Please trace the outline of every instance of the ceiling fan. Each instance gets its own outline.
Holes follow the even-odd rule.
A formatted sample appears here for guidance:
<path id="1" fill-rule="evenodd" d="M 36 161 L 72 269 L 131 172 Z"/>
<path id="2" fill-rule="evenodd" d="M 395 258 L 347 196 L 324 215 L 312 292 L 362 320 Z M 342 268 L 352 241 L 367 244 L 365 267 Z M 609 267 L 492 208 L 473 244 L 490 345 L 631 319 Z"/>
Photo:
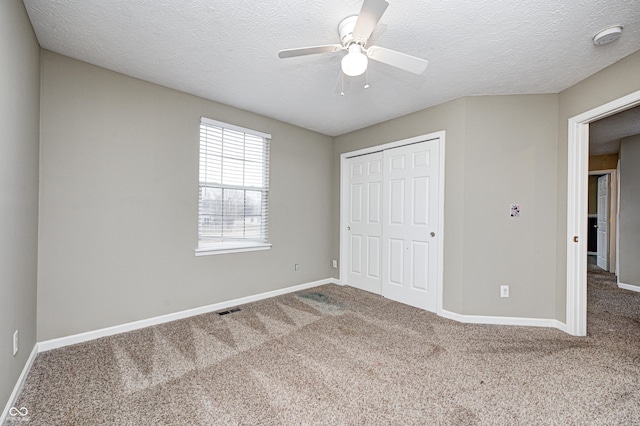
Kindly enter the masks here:
<path id="1" fill-rule="evenodd" d="M 359 14 L 347 17 L 339 23 L 338 28 L 341 44 L 335 44 L 289 49 L 279 50 L 279 58 L 286 58 L 325 53 L 333 53 L 344 50 L 348 52 L 341 61 L 342 72 L 348 76 L 357 76 L 362 74 L 366 71 L 368 64 L 368 58 L 420 75 L 428 67 L 428 61 L 423 59 L 392 50 L 377 46 L 366 47 L 367 41 L 389 4 L 386 0 L 365 0 Z"/>

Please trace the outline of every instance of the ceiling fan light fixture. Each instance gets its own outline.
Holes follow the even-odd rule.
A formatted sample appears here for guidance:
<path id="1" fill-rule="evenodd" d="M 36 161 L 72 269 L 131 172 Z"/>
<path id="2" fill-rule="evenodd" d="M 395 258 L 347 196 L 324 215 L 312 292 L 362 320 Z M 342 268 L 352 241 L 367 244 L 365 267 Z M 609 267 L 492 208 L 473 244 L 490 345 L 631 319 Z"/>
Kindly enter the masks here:
<path id="1" fill-rule="evenodd" d="M 310 55 L 340 52 L 344 50 L 348 51 L 341 61 L 341 75 L 353 77 L 361 75 L 367 71 L 369 59 L 406 71 L 419 75 L 423 73 L 428 65 L 426 60 L 389 49 L 378 46 L 372 46 L 368 44 L 369 39 L 389 4 L 388 0 L 364 0 L 359 14 L 346 17 L 338 24 L 338 33 L 340 37 L 340 44 L 332 44 L 280 50 L 278 56 L 282 59 Z M 364 84 L 368 86 L 368 81 Z"/>
<path id="2" fill-rule="evenodd" d="M 354 43 L 349 46 L 348 50 L 348 54 L 344 56 L 341 62 L 341 67 L 344 74 L 348 76 L 358 76 L 362 74 L 366 71 L 368 64 L 368 60 L 367 56 L 363 53 L 363 49 L 358 43 Z"/>

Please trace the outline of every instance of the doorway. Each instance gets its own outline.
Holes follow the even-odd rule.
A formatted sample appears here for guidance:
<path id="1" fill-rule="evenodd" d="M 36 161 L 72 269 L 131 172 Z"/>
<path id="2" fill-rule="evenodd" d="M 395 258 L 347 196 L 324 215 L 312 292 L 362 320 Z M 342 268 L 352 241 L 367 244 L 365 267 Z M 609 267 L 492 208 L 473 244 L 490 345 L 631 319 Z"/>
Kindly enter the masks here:
<path id="1" fill-rule="evenodd" d="M 567 290 L 566 323 L 568 333 L 577 336 L 586 336 L 587 300 L 587 218 L 589 139 L 589 123 L 640 105 L 640 90 L 569 119 L 568 126 L 569 135 L 568 140 L 567 223 Z"/>
<path id="2" fill-rule="evenodd" d="M 387 298 L 439 314 L 442 306 L 444 179 L 444 131 L 342 154 L 341 159 L 340 283 L 382 295 Z"/>

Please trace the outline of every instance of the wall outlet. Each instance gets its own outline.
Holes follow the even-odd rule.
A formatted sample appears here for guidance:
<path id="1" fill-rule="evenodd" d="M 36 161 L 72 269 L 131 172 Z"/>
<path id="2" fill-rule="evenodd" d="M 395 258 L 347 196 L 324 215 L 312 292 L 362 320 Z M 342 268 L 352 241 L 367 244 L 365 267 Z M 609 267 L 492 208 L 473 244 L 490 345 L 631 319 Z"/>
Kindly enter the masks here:
<path id="1" fill-rule="evenodd" d="M 333 261 L 332 259 L 332 267 L 336 269 L 338 268 L 338 261 L 334 259 Z"/>
<path id="2" fill-rule="evenodd" d="M 17 354 L 19 346 L 18 345 L 18 330 L 16 330 L 13 335 L 13 356 L 15 356 Z"/>
<path id="3" fill-rule="evenodd" d="M 503 298 L 508 298 L 509 296 L 509 286 L 507 285 L 501 285 L 500 288 L 500 296 Z"/>
<path id="4" fill-rule="evenodd" d="M 297 262 L 295 265 L 294 263 L 294 270 L 297 271 L 299 270 L 300 266 Z"/>

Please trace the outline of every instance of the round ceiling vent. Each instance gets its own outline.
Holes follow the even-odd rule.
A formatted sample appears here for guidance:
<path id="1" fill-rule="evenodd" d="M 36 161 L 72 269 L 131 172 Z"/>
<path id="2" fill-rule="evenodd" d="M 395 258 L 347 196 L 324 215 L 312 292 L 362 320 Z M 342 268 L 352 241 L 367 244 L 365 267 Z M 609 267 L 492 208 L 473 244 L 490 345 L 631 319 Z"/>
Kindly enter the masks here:
<path id="1" fill-rule="evenodd" d="M 595 34 L 593 38 L 593 43 L 596 45 L 603 45 L 614 41 L 620 37 L 623 29 L 622 25 L 615 25 L 617 26 L 612 26 L 602 30 Z"/>

